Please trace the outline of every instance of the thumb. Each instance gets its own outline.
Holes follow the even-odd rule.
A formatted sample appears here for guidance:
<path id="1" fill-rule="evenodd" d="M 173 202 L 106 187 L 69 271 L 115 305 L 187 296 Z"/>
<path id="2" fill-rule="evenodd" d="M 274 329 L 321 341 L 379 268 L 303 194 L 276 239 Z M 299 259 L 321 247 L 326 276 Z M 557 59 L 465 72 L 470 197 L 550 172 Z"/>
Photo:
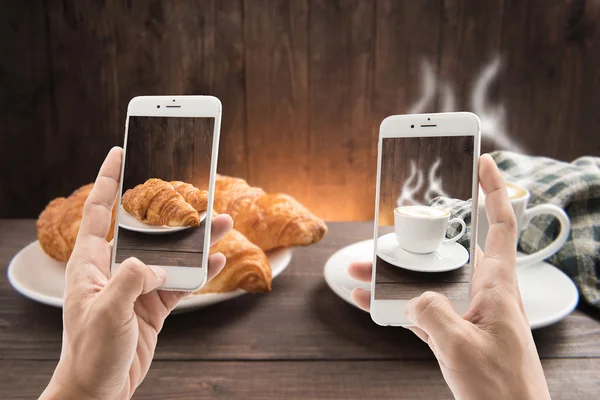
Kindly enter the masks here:
<path id="1" fill-rule="evenodd" d="M 462 317 L 457 314 L 448 298 L 438 293 L 429 291 L 423 293 L 418 297 L 414 298 L 407 303 L 405 307 L 405 312 L 408 319 L 415 325 L 426 333 L 430 337 L 435 340 L 454 335 L 465 323 Z"/>
<path id="2" fill-rule="evenodd" d="M 164 283 L 166 276 L 165 270 L 159 267 L 149 266 L 145 264 L 137 258 L 131 257 L 122 262 L 115 273 L 108 282 L 104 291 L 106 296 L 113 302 L 120 305 L 133 304 L 141 294 L 145 294 L 157 288 Z"/>

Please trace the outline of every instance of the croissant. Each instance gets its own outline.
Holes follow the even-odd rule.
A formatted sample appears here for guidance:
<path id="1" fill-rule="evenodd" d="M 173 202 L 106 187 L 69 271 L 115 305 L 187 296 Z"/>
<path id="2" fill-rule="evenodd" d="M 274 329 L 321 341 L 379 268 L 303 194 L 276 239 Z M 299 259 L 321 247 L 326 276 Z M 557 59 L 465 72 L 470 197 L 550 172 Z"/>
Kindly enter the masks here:
<path id="1" fill-rule="evenodd" d="M 152 225 L 185 226 L 199 226 L 199 216 L 197 211 L 189 204 L 185 200 L 174 188 L 170 183 L 157 178 L 151 178 L 144 183 L 126 191 L 122 197 L 122 204 L 124 209 L 142 222 Z"/>
<path id="2" fill-rule="evenodd" d="M 182 195 L 186 202 L 192 206 L 197 212 L 202 212 L 207 210 L 208 206 L 208 192 L 205 190 L 201 190 L 190 184 L 180 181 L 171 181 L 170 183 L 177 192 Z"/>
<path id="3" fill-rule="evenodd" d="M 93 187 L 93 182 L 76 190 L 67 198 L 62 197 L 52 200 L 41 213 L 37 221 L 37 234 L 38 240 L 42 248 L 49 256 L 58 261 L 68 261 L 75 245 L 76 240 L 82 217 L 84 204 Z M 109 241 L 113 239 L 116 207 L 113 207 L 111 225 L 106 240 Z"/>
<path id="4" fill-rule="evenodd" d="M 230 292 L 240 288 L 248 292 L 258 293 L 259 292 L 267 292 L 271 290 L 272 271 L 268 260 L 264 252 L 257 246 L 252 243 L 241 233 L 234 229 L 222 239 L 210 248 L 210 255 L 219 252 L 224 254 L 226 258 L 226 265 L 222 271 L 202 288 L 194 294 Z"/>
<path id="5" fill-rule="evenodd" d="M 324 222 L 315 216 L 291 196 L 283 194 L 267 194 L 262 189 L 249 186 L 245 180 L 221 175 L 217 175 L 216 179 L 214 207 L 217 212 L 230 214 L 234 221 L 235 228 L 248 238 L 252 242 L 265 251 L 279 247 L 304 246 L 320 241 L 328 231 Z"/>

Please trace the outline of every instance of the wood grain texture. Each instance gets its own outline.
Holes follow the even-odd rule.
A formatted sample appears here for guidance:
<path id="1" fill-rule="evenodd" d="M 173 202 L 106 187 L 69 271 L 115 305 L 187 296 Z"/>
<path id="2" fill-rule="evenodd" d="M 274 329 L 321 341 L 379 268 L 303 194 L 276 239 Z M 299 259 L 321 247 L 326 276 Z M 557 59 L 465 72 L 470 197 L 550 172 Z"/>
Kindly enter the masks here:
<path id="1" fill-rule="evenodd" d="M 432 359 L 429 348 L 408 331 L 381 327 L 374 324 L 369 315 L 353 307 L 335 295 L 324 282 L 322 269 L 327 259 L 335 252 L 346 245 L 369 238 L 372 234 L 372 223 L 330 223 L 328 235 L 317 245 L 295 250 L 291 264 L 273 283 L 273 291 L 263 295 L 248 295 L 203 309 L 169 317 L 161 334 L 155 358 L 161 360 L 386 360 Z M 56 360 L 60 352 L 61 332 L 61 310 L 38 304 L 16 293 L 10 286 L 3 271 L 0 275 L 0 329 L 0 359 L 21 359 Z M 543 358 L 600 357 L 600 321 L 580 311 L 576 312 L 553 326 L 534 331 L 537 348 Z M 4 272 L 13 254 L 35 239 L 35 225 L 33 220 L 0 220 L 0 267 Z"/>
<path id="2" fill-rule="evenodd" d="M 135 232 L 120 228 L 118 233 L 116 251 L 115 262 L 120 263 L 130 257 L 136 257 L 148 265 L 165 266 L 183 266 L 201 268 L 203 260 L 203 250 L 206 224 L 204 220 L 199 227 L 187 229 L 179 232 L 163 235 L 151 235 Z"/>
<path id="3" fill-rule="evenodd" d="M 0 186 L 0 217 L 35 217 L 52 198 L 65 195 L 93 179 L 109 147 L 122 144 L 127 101 L 137 95 L 166 94 L 214 94 L 223 102 L 223 120 L 218 171 L 245 178 L 271 192 L 289 192 L 323 219 L 334 220 L 366 220 L 372 218 L 377 134 L 381 120 L 389 115 L 414 111 L 421 95 L 426 60 L 437 81 L 430 99 L 421 111 L 471 110 L 474 82 L 495 55 L 502 61 L 499 73 L 489 88 L 488 111 L 503 105 L 506 111 L 505 132 L 532 154 L 570 160 L 583 155 L 600 155 L 600 135 L 596 134 L 600 119 L 596 111 L 600 97 L 600 3 L 582 0 L 402 0 L 298 1 L 202 0 L 135 2 L 104 1 L 91 4 L 70 0 L 32 4 L 9 0 L 0 5 L 0 48 L 6 56 L 0 67 Z M 487 138 L 483 143 L 484 152 L 499 148 Z M 37 187 L 35 197 L 30 195 L 30 187 Z M 453 102 L 445 93 L 454 90 Z"/>
<path id="4" fill-rule="evenodd" d="M 69 192 L 57 187 L 47 187 L 54 174 L 64 172 L 57 169 L 55 163 L 59 156 L 52 151 L 57 134 L 57 120 L 54 112 L 52 74 L 50 67 L 52 54 L 47 39 L 48 29 L 47 18 L 43 2 L 12 2 L 0 2 L 0 50 L 3 55 L 0 64 L 0 208 L 0 216 L 21 214 L 36 217 L 45 205 L 48 199 Z M 31 196 L 30 185 L 48 188 L 37 196 Z M 40 165 L 35 160 L 45 160 Z M 40 173 L 40 168 L 45 169 L 44 173 Z"/>
<path id="5" fill-rule="evenodd" d="M 431 273 L 411 271 L 396 267 L 377 257 L 377 262 L 376 274 L 375 299 L 388 300 L 409 300 L 420 295 L 426 291 L 434 291 L 442 294 L 452 300 L 456 300 L 460 299 L 465 300 L 469 298 L 469 266 L 468 264 L 456 270 L 440 273 Z"/>
<path id="6" fill-rule="evenodd" d="M 151 178 L 159 178 L 166 181 L 183 181 L 189 183 L 202 190 L 208 190 L 211 161 L 214 118 L 180 118 L 131 116 L 129 125 L 123 182 L 123 192 L 145 182 Z"/>
<path id="7" fill-rule="evenodd" d="M 469 283 L 426 282 L 406 283 L 400 284 L 395 282 L 393 283 L 378 283 L 376 287 L 375 300 L 409 300 L 420 295 L 426 291 L 433 291 L 442 294 L 451 300 L 463 300 L 469 298 Z"/>
<path id="8" fill-rule="evenodd" d="M 452 0 L 443 0 L 442 18 L 440 22 L 440 37 L 438 65 L 440 89 L 446 84 L 455 94 L 455 110 L 473 110 L 472 95 L 475 83 L 485 64 L 489 63 L 498 52 L 501 42 L 503 29 L 502 18 L 504 7 L 504 0 L 492 0 L 487 2 Z M 488 146 L 488 142 L 484 138 L 482 148 L 489 152 L 495 146 Z M 444 97 L 442 90 L 439 106 L 443 107 Z M 490 97 L 494 98 L 494 86 L 490 91 Z M 527 29 L 522 25 L 518 30 Z"/>
<path id="9" fill-rule="evenodd" d="M 123 130 L 123 124 L 119 123 L 119 117 L 124 111 L 114 100 L 117 95 L 119 78 L 115 66 L 118 54 L 113 22 L 114 2 L 105 2 L 89 4 L 80 2 L 45 2 L 48 27 L 47 40 L 50 47 L 53 110 L 56 120 L 56 133 L 52 139 L 45 163 L 37 165 L 43 169 L 47 165 L 54 166 L 53 173 L 46 175 L 54 192 L 60 196 L 71 192 L 80 186 L 94 180 L 98 169 L 111 147 L 117 144 L 119 135 Z M 49 173 L 37 171 L 43 175 Z M 77 55 L 76 61 L 72 58 Z"/>
<path id="10" fill-rule="evenodd" d="M 202 251 L 203 235 L 205 224 L 205 219 L 198 228 L 192 228 L 164 235 L 151 235 L 127 230 L 119 227 L 118 238 L 119 246 L 123 246 L 124 248 L 149 250 L 154 251 L 170 251 L 193 252 L 197 253 Z"/>
<path id="11" fill-rule="evenodd" d="M 336 1 L 315 0 L 311 2 L 309 14 L 309 44 L 310 48 L 309 65 L 310 76 L 309 91 L 309 165 L 308 178 L 310 182 L 306 206 L 317 214 L 334 220 L 357 219 L 372 213 L 374 193 L 373 179 L 376 175 L 376 160 L 373 149 L 376 145 L 375 134 L 371 124 L 373 57 L 375 30 L 374 20 L 376 3 L 368 0 Z"/>
<path id="12" fill-rule="evenodd" d="M 451 283 L 453 282 L 464 283 L 469 281 L 469 266 L 467 265 L 453 271 L 434 273 L 436 274 L 411 271 L 396 267 L 384 261 L 378 257 L 377 262 L 376 279 L 376 283 L 418 283 L 420 282 L 432 284 L 436 282 L 446 282 Z"/>
<path id="13" fill-rule="evenodd" d="M 596 94 L 600 88 L 599 72 L 596 67 L 593 72 L 588 67 L 588 63 L 594 63 L 600 48 L 600 37 L 597 25 L 600 18 L 600 8 L 598 2 L 574 1 L 548 1 L 541 8 L 538 1 L 519 2 L 506 0 L 503 18 L 503 32 L 501 53 L 505 55 L 505 63 L 501 78 L 507 83 L 499 86 L 498 96 L 509 106 L 509 130 L 519 136 L 532 154 L 544 155 L 569 160 L 584 154 L 597 154 L 600 147 L 600 137 L 596 135 L 583 138 L 583 132 L 598 123 L 597 113 L 590 113 L 592 104 L 597 102 L 588 97 L 593 90 Z M 540 112 L 531 113 L 532 104 L 539 107 Z M 544 132 L 544 135 L 534 135 L 530 132 Z"/>
<path id="14" fill-rule="evenodd" d="M 308 142 L 308 0 L 244 1 L 246 100 L 247 108 L 248 180 L 252 185 L 261 187 L 268 192 L 285 192 L 295 197 L 302 203 L 307 202 Z"/>
<path id="15" fill-rule="evenodd" d="M 358 400 L 367 398 L 386 399 L 444 399 L 453 397 L 443 380 L 436 361 L 395 361 L 376 362 L 372 361 L 324 362 L 174 362 L 154 361 L 143 384 L 137 390 L 134 399 L 232 399 L 256 400 L 303 399 L 342 399 Z M 542 362 L 552 398 L 579 400 L 596 399 L 599 388 L 597 377 L 600 372 L 600 359 L 549 359 Z M 0 380 L 0 393 L 11 399 L 29 399 L 39 395 L 47 383 L 55 366 L 53 361 L 24 361 L 0 360 L 0 369 L 6 372 L 7 379 Z"/>
<path id="16" fill-rule="evenodd" d="M 152 266 L 167 267 L 171 266 L 178 267 L 184 267 L 201 268 L 202 264 L 202 253 L 198 252 L 186 252 L 165 250 L 161 251 L 155 251 L 142 249 L 138 249 L 126 247 L 119 247 L 115 260 L 116 263 L 120 263 L 131 257 L 135 257 L 139 259 L 147 265 Z"/>
<path id="17" fill-rule="evenodd" d="M 374 50 L 375 64 L 374 68 L 373 131 L 378 132 L 380 123 L 386 116 L 405 113 L 418 103 L 424 93 L 422 89 L 422 81 L 425 62 L 435 68 L 440 51 L 440 28 L 443 15 L 443 2 L 438 0 L 399 1 L 392 0 L 379 0 L 377 4 L 376 27 L 376 41 Z M 419 112 L 433 112 L 438 97 L 432 97 L 432 104 L 428 104 Z"/>
<path id="18" fill-rule="evenodd" d="M 248 177 L 248 159 L 246 125 L 245 69 L 244 65 L 245 49 L 244 36 L 243 7 L 242 0 L 211 0 L 207 8 L 195 2 L 190 1 L 192 9 L 187 11 L 190 15 L 204 16 L 204 32 L 200 33 L 194 28 L 189 29 L 190 34 L 198 37 L 203 41 L 204 55 L 203 60 L 204 72 L 201 78 L 206 90 L 190 87 L 185 94 L 211 94 L 216 96 L 221 100 L 223 109 L 218 170 L 222 174 L 238 176 L 244 178 Z M 189 64 L 190 72 L 194 74 L 195 64 Z"/>

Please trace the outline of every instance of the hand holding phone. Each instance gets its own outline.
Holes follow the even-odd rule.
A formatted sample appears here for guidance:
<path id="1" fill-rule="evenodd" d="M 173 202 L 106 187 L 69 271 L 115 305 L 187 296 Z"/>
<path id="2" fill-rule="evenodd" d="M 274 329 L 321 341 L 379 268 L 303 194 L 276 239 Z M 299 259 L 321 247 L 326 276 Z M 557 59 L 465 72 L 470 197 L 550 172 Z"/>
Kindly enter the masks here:
<path id="1" fill-rule="evenodd" d="M 121 186 L 115 227 L 112 272 L 116 273 L 121 262 L 130 257 L 136 257 L 148 265 L 157 266 L 166 272 L 166 278 L 160 289 L 195 291 L 202 287 L 207 279 L 207 266 L 211 234 L 211 224 L 221 116 L 221 103 L 217 98 L 210 96 L 143 96 L 132 99 L 128 107 Z"/>
<path id="2" fill-rule="evenodd" d="M 409 300 L 427 291 L 434 291 L 447 296 L 457 310 L 466 311 L 470 297 L 469 290 L 472 271 L 471 266 L 475 258 L 475 242 L 470 240 L 474 228 L 467 229 L 467 222 L 476 227 L 477 215 L 472 205 L 477 203 L 478 182 L 476 169 L 480 136 L 479 119 L 472 113 L 444 113 L 440 114 L 405 115 L 388 117 L 382 123 L 380 129 L 374 235 L 374 250 L 370 309 L 373 320 L 380 325 L 411 325 L 403 311 Z M 455 213 L 452 205 L 468 200 L 471 221 L 464 221 L 464 215 Z"/>
<path id="3" fill-rule="evenodd" d="M 396 311 L 406 313 L 406 319 L 412 325 L 407 327 L 429 345 L 438 360 L 444 377 L 456 398 L 475 399 L 492 399 L 523 398 L 550 399 L 547 385 L 517 285 L 516 266 L 516 220 L 509 201 L 504 180 L 490 155 L 480 157 L 479 174 L 481 185 L 487 196 L 485 200 L 491 228 L 485 244 L 485 253 L 478 249 L 477 264 L 473 276 L 471 292 L 472 300 L 466 313 L 457 313 L 452 304 L 445 296 L 434 292 L 425 292 L 408 302 L 403 310 Z M 370 282 L 372 274 L 371 263 L 354 263 L 349 266 L 349 274 L 357 280 Z M 352 298 L 358 306 L 368 311 L 370 307 L 371 294 L 360 289 L 353 289 Z"/>
<path id="4" fill-rule="evenodd" d="M 67 265 L 66 273 L 63 320 L 64 330 L 62 349 L 60 360 L 50 383 L 40 398 L 45 399 L 130 398 L 143 379 L 150 365 L 159 333 L 165 319 L 187 292 L 154 290 L 164 283 L 166 277 L 163 268 L 152 268 L 135 258 L 125 259 L 109 280 L 112 245 L 104 239 L 109 231 L 112 217 L 111 212 L 119 188 L 122 154 L 121 148 L 113 148 L 107 157 L 85 205 L 82 220 L 74 250 Z M 211 240 L 214 244 L 232 229 L 232 219 L 227 215 L 219 215 L 213 219 Z M 208 262 L 208 280 L 218 274 L 225 264 L 224 256 L 218 253 L 210 256 Z"/>

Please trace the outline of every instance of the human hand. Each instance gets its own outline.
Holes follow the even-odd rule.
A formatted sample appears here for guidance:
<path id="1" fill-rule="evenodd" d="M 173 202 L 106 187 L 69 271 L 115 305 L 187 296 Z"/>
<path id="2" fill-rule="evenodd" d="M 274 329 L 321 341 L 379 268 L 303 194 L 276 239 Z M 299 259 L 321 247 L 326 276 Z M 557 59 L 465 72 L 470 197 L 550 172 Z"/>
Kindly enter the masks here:
<path id="1" fill-rule="evenodd" d="M 122 148 L 112 148 L 102 166 L 94 186 L 86 202 L 74 251 L 67 265 L 65 295 L 63 314 L 63 344 L 60 360 L 49 385 L 42 395 L 41 399 L 129 399 L 144 378 L 151 364 L 158 336 L 164 321 L 171 311 L 187 293 L 155 290 L 165 281 L 165 272 L 162 268 L 149 267 L 136 258 L 129 258 L 122 263 L 113 276 L 109 280 L 112 244 L 105 241 L 111 222 L 111 213 L 118 191 L 122 157 Z M 233 223 L 230 216 L 224 214 L 213 218 L 212 225 L 211 245 L 221 239 L 232 227 Z M 209 256 L 208 265 L 208 280 L 216 276 L 225 265 L 225 257 L 220 253 Z"/>
<path id="2" fill-rule="evenodd" d="M 414 326 L 408 327 L 431 348 L 438 361 L 445 380 L 456 398 L 461 399 L 550 399 L 547 385 L 518 287 L 516 268 L 517 223 L 508 196 L 505 182 L 490 155 L 482 155 L 479 165 L 479 177 L 481 186 L 485 194 L 486 207 L 490 226 L 483 253 L 478 247 L 477 264 L 473 274 L 470 307 L 463 317 L 458 315 L 447 298 L 439 293 L 427 292 L 409 301 L 405 308 L 405 313 Z M 372 263 L 354 263 L 349 266 L 349 274 L 357 280 L 371 282 Z M 355 303 L 368 312 L 370 305 L 370 292 L 355 288 L 352 294 Z"/>

